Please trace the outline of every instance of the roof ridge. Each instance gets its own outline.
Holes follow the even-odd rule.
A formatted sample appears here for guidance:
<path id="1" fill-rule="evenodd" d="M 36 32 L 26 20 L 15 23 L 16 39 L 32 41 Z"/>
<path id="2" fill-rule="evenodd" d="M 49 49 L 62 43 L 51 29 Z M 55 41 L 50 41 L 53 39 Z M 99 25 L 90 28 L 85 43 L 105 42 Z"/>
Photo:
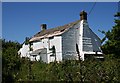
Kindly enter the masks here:
<path id="1" fill-rule="evenodd" d="M 49 28 L 52 29 L 65 26 L 70 24 L 75 23 L 81 20 L 77 20 L 73 22 L 72 22 L 59 26 L 53 28 Z"/>

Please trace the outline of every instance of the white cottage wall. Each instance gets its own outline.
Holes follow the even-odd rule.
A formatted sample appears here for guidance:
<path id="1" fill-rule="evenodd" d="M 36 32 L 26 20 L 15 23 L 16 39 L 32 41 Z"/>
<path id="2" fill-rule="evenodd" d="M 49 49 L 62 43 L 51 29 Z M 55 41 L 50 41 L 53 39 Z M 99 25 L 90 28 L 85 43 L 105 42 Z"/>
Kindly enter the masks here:
<path id="1" fill-rule="evenodd" d="M 56 61 L 62 61 L 62 37 L 60 36 L 55 36 L 51 38 L 50 37 L 48 45 L 48 49 L 51 49 L 53 45 L 54 47 L 55 45 L 56 55 Z M 49 50 L 48 53 L 49 51 L 48 56 L 49 57 L 48 64 L 50 62 L 54 62 L 55 60 L 55 56 L 51 56 L 52 54 L 53 53 L 49 53 L 53 51 Z"/>
<path id="2" fill-rule="evenodd" d="M 41 49 L 45 48 L 46 50 L 42 53 L 44 54 L 41 53 L 40 55 L 43 59 L 42 58 L 43 62 L 49 63 L 49 58 L 50 60 L 49 55 L 49 49 L 48 42 L 48 38 L 45 38 L 41 40 L 40 48 L 43 48 Z"/>
<path id="3" fill-rule="evenodd" d="M 88 23 L 86 22 L 84 22 L 83 27 L 83 51 L 88 52 L 101 52 L 100 45 L 101 47 L 101 42 L 97 35 L 90 29 Z"/>
<path id="4" fill-rule="evenodd" d="M 27 45 L 23 44 L 22 47 L 22 49 L 21 47 L 18 53 L 20 54 L 20 57 L 28 57 L 29 47 L 29 45 Z"/>
<path id="5" fill-rule="evenodd" d="M 32 42 L 31 48 L 32 46 L 33 50 L 34 51 L 40 49 L 45 49 L 41 52 L 39 53 L 41 54 L 36 53 L 36 58 L 37 61 L 41 59 L 43 62 L 48 62 L 47 50 L 44 50 L 48 48 L 48 41 L 47 43 L 48 39 L 43 39 L 41 40 Z M 35 59 L 33 56 L 30 56 L 31 61 L 34 61 Z M 31 52 L 32 54 L 32 51 Z"/>
<path id="6" fill-rule="evenodd" d="M 63 59 L 78 59 L 77 53 L 76 50 L 76 44 L 80 43 L 79 42 L 79 38 L 78 40 L 79 32 L 78 34 L 79 30 L 79 23 L 77 24 L 72 27 L 67 31 L 63 34 L 62 35 L 62 47 Z"/>
<path id="7" fill-rule="evenodd" d="M 44 47 L 43 48 L 43 44 L 40 40 L 40 42 L 33 42 L 33 45 L 31 47 L 33 48 L 33 52 L 34 51 L 38 49 L 43 49 Z"/>
<path id="8" fill-rule="evenodd" d="M 55 43 L 56 53 L 56 60 L 58 61 L 62 61 L 62 37 L 60 36 L 55 36 L 55 41 L 54 39 Z"/>
<path id="9" fill-rule="evenodd" d="M 81 20 L 79 24 L 80 25 L 79 32 L 79 46 L 78 44 L 79 48 L 80 56 L 82 57 L 80 57 L 83 61 L 84 59 L 83 46 L 83 24 L 84 20 Z"/>
<path id="10" fill-rule="evenodd" d="M 41 61 L 42 59 L 42 61 L 47 63 L 48 62 L 47 55 L 47 49 L 43 49 L 41 53 L 37 56 L 39 56 L 38 59 L 39 57 Z"/>
<path id="11" fill-rule="evenodd" d="M 36 41 L 32 43 L 31 47 L 33 48 L 33 51 L 40 49 L 42 49 L 46 48 L 46 51 L 42 54 L 41 52 L 40 56 L 38 53 L 36 57 L 37 61 L 41 58 L 39 57 L 42 57 L 42 60 L 45 62 L 49 63 L 54 61 L 55 59 L 55 57 L 49 55 L 51 55 L 52 54 L 50 48 L 52 48 L 53 44 L 55 46 L 56 52 L 56 61 L 62 61 L 62 37 L 60 36 L 57 36 L 53 37 L 53 39 L 45 38 L 40 41 L 36 42 Z M 33 61 L 34 61 L 34 57 L 33 56 L 29 56 L 29 53 L 32 53 L 32 51 L 29 51 L 29 45 L 22 44 L 24 45 L 22 47 L 19 51 L 20 54 L 21 52 L 21 57 L 28 57 Z"/>
<path id="12" fill-rule="evenodd" d="M 86 20 L 82 20 L 80 24 L 80 35 L 82 36 L 79 37 L 80 39 L 79 43 L 80 42 L 79 46 L 80 48 L 80 54 L 83 61 L 85 56 L 83 55 L 88 54 L 95 54 L 95 52 L 100 52 L 98 53 L 101 54 L 103 53 L 100 53 L 101 52 L 100 45 L 101 47 L 101 43 L 99 37 L 90 29 L 87 21 Z"/>
<path id="13" fill-rule="evenodd" d="M 88 52 L 101 52 L 100 45 L 101 47 L 101 42 L 97 35 L 90 29 L 88 23 L 86 22 L 82 25 L 84 26 L 83 31 L 83 51 Z"/>

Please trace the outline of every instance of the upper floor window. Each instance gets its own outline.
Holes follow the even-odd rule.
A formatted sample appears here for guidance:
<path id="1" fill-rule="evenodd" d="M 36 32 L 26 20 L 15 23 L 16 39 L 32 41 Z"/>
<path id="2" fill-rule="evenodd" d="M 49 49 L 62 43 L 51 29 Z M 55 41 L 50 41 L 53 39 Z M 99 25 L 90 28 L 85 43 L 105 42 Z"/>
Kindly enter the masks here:
<path id="1" fill-rule="evenodd" d="M 54 36 L 50 37 L 48 38 L 50 39 L 54 39 Z"/>

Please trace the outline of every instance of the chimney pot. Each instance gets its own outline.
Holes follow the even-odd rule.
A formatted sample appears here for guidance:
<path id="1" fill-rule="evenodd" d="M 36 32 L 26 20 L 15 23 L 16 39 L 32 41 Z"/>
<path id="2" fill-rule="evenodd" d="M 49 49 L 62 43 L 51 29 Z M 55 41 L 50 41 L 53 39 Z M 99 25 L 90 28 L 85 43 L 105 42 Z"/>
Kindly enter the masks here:
<path id="1" fill-rule="evenodd" d="M 84 11 L 80 12 L 80 20 L 87 20 L 87 13 L 83 10 Z"/>
<path id="2" fill-rule="evenodd" d="M 46 30 L 47 29 L 47 25 L 45 24 L 41 24 L 41 31 Z"/>

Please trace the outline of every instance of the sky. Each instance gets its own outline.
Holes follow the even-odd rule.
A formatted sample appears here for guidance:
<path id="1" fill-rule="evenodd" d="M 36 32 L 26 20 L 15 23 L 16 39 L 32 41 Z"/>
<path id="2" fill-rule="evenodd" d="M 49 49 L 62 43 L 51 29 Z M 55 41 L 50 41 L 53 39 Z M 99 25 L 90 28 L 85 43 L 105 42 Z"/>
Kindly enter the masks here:
<path id="1" fill-rule="evenodd" d="M 85 10 L 88 14 L 88 20 L 89 26 L 101 39 L 105 36 L 98 31 L 98 30 L 102 30 L 106 31 L 112 29 L 112 26 L 114 26 L 114 15 L 118 10 L 118 3 L 116 2 L 95 2 L 97 3 L 93 2 L 3 2 L 2 5 L 2 38 L 9 40 L 16 41 L 20 43 L 23 43 L 25 39 L 25 37 L 31 37 L 40 31 L 40 25 L 45 23 L 46 24 L 48 29 L 50 28 L 54 28 L 58 26 L 61 26 L 68 23 L 73 22 L 80 19 L 80 17 L 79 15 L 82 10 Z M 93 9 L 89 15 L 89 13 L 94 4 L 95 4 L 94 8 Z"/>

